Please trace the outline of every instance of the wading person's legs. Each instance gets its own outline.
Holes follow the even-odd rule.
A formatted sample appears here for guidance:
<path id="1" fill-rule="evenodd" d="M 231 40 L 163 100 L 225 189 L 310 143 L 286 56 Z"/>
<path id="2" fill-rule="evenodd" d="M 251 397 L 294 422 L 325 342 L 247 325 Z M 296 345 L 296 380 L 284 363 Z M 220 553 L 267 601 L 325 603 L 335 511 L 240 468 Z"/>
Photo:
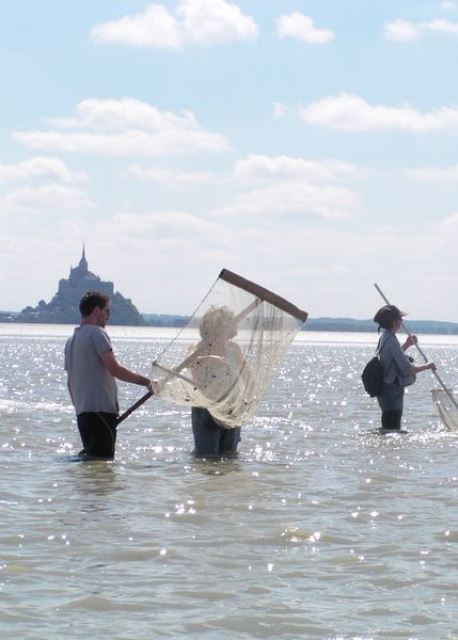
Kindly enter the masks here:
<path id="1" fill-rule="evenodd" d="M 116 438 L 117 432 L 116 428 L 117 416 L 114 414 L 98 412 L 88 412 L 77 415 L 77 421 L 78 427 L 84 449 L 82 453 L 87 456 L 110 459 L 114 458 Z"/>

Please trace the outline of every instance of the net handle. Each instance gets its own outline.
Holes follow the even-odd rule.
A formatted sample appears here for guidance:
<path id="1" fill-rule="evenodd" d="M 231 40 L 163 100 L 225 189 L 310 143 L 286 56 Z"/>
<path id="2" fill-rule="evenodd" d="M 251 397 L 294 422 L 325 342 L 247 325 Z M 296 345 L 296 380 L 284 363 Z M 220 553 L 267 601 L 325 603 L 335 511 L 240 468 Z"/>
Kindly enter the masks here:
<path id="1" fill-rule="evenodd" d="M 443 381 L 439 375 L 436 370 L 432 370 L 433 375 L 435 376 L 438 382 L 451 401 L 457 410 L 458 409 L 458 405 L 455 399 L 448 388 L 445 385 Z M 429 360 L 419 345 L 418 342 L 414 342 L 414 344 L 426 364 Z M 390 304 L 390 303 L 378 285 L 374 282 L 374 286 L 379 293 L 386 304 Z M 412 338 L 412 335 L 401 318 L 401 326 L 410 338 Z"/>
<path id="2" fill-rule="evenodd" d="M 142 396 L 133 404 L 122 414 L 117 418 L 116 426 L 117 426 L 133 413 L 137 409 L 141 406 L 151 397 L 155 395 L 153 391 L 149 391 Z M 170 374 L 187 382 L 195 386 L 194 382 L 190 379 L 178 373 L 164 367 L 156 363 L 155 366 L 162 369 Z"/>
<path id="3" fill-rule="evenodd" d="M 260 305 L 263 301 L 259 298 L 255 298 L 255 300 L 251 303 L 242 311 L 235 317 L 235 322 L 237 325 L 246 317 Z"/>
<path id="4" fill-rule="evenodd" d="M 175 377 L 184 381 L 192 385 L 198 389 L 198 386 L 192 379 L 179 373 L 179 370 L 174 370 L 169 368 L 162 365 L 157 362 L 153 362 L 153 366 L 154 366 L 169 374 L 169 378 L 166 379 L 167 382 L 171 377 Z"/>
<path id="5" fill-rule="evenodd" d="M 149 391 L 140 398 L 123 413 L 119 417 L 116 423 L 116 427 L 122 422 L 151 397 L 155 394 L 151 391 Z"/>
<path id="6" fill-rule="evenodd" d="M 307 319 L 308 315 L 305 311 L 300 309 L 285 299 L 269 290 L 227 269 L 222 269 L 219 275 L 219 278 L 242 289 L 267 302 L 275 306 L 304 323 Z"/>

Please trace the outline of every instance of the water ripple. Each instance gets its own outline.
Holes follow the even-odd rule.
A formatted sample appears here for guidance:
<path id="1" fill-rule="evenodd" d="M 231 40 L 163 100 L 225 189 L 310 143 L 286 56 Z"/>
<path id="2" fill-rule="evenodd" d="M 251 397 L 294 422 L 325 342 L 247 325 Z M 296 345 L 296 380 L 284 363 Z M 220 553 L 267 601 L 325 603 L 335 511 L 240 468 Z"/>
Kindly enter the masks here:
<path id="1" fill-rule="evenodd" d="M 0 468 L 2 472 L 0 553 L 1 639 L 70 640 L 89 634 L 96 640 L 109 636 L 115 640 L 199 637 L 213 639 L 273 638 L 323 640 L 458 639 L 456 584 L 453 577 L 458 558 L 458 525 L 455 514 L 458 495 L 457 451 L 458 435 L 445 430 L 433 408 L 430 394 L 431 378 L 422 377 L 406 396 L 405 435 L 379 436 L 377 403 L 365 396 L 359 380 L 360 370 L 373 348 L 366 340 L 349 336 L 314 341 L 309 335 L 296 342 L 251 425 L 244 428 L 238 458 L 220 461 L 204 461 L 193 458 L 189 413 L 153 399 L 120 427 L 116 462 L 74 462 L 80 445 L 62 371 L 62 350 L 66 331 L 50 327 L 45 335 L 0 335 L 5 364 L 0 375 Z M 131 367 L 148 369 L 152 354 L 164 345 L 165 337 L 146 329 L 132 337 L 124 330 L 114 331 L 116 351 Z M 457 369 L 458 345 L 448 336 L 446 346 L 433 341 L 427 351 L 440 365 L 443 378 L 453 382 Z M 136 396 L 137 388 L 121 384 L 121 398 L 126 407 Z"/>

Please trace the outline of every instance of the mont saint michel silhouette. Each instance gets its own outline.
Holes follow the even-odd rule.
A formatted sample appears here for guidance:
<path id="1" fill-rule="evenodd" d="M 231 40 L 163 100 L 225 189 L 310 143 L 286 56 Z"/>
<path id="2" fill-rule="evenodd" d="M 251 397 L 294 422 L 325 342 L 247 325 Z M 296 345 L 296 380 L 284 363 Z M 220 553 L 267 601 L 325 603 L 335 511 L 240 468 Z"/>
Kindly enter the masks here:
<path id="1" fill-rule="evenodd" d="M 16 322 L 35 323 L 65 323 L 78 324 L 80 320 L 79 302 L 83 294 L 89 291 L 100 291 L 111 298 L 111 309 L 110 324 L 119 325 L 142 326 L 147 323 L 130 299 L 125 298 L 120 292 L 114 292 L 114 284 L 110 281 L 105 281 L 89 270 L 84 247 L 83 245 L 82 255 L 78 265 L 70 270 L 69 278 L 59 280 L 57 292 L 49 303 L 41 299 L 36 307 L 26 306 L 15 319 Z"/>

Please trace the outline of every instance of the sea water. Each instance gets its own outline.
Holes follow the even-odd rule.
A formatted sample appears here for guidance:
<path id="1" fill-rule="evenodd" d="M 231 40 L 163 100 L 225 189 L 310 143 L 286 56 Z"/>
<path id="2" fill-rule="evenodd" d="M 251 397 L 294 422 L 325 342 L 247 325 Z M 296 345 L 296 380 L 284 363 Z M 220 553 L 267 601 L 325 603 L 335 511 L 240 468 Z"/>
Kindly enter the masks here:
<path id="1" fill-rule="evenodd" d="M 80 443 L 62 369 L 63 344 L 72 327 L 43 325 L 0 325 L 0 639 L 5 640 L 70 640 L 77 639 L 144 640 L 164 638 L 241 639 L 458 639 L 458 594 L 456 574 L 458 563 L 458 434 L 446 430 L 435 413 L 430 392 L 436 381 L 429 372 L 420 375 L 405 397 L 405 435 L 379 436 L 379 407 L 363 391 L 359 374 L 375 348 L 376 334 L 301 333 L 294 342 L 254 420 L 244 428 L 237 459 L 208 462 L 193 458 L 189 411 L 152 398 L 120 426 L 115 462 L 74 462 Z M 116 354 L 129 368 L 148 373 L 151 361 L 176 333 L 167 329 L 109 327 Z M 458 337 L 420 336 L 423 349 L 436 361 L 441 376 L 452 388 L 458 379 Z M 124 410 L 143 393 L 141 388 L 120 383 L 120 397 Z"/>

